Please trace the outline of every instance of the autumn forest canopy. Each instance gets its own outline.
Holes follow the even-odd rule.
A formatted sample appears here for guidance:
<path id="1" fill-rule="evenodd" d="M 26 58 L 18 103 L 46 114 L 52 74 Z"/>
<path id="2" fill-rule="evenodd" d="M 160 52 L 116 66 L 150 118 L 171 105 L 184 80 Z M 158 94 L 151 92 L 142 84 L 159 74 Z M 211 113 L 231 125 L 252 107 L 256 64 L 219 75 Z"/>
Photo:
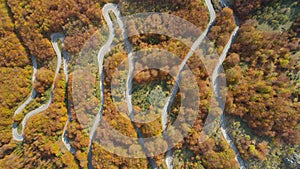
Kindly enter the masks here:
<path id="1" fill-rule="evenodd" d="M 223 7 L 218 0 L 83 0 L 26 0 L 0 0 L 0 84 L 0 169 L 31 168 L 119 168 L 123 169 L 140 168 L 153 168 L 153 164 L 162 169 L 169 167 L 165 160 L 169 152 L 152 153 L 170 149 L 173 167 L 177 169 L 192 168 L 223 169 L 231 168 L 236 169 L 243 165 L 247 168 L 278 168 L 295 169 L 300 167 L 300 1 L 296 0 L 227 0 L 228 7 Z M 132 122 L 130 109 L 126 97 L 130 61 L 121 26 L 117 22 L 115 14 L 109 11 L 115 33 L 110 50 L 103 55 L 103 62 L 101 66 L 98 58 L 100 48 L 109 40 L 109 27 L 102 9 L 108 3 L 116 4 L 121 16 L 129 16 L 136 13 L 153 12 L 168 14 L 182 18 L 199 28 L 203 32 L 208 31 L 199 53 L 192 53 L 186 62 L 189 73 L 185 70 L 179 73 L 191 80 L 173 94 L 174 98 L 167 110 L 166 128 L 170 128 L 178 120 L 180 124 L 173 133 L 164 133 L 163 109 L 176 84 L 176 76 L 172 76 L 170 72 L 178 72 L 179 66 L 163 52 L 158 52 L 147 57 L 134 56 L 133 66 L 136 70 L 157 60 L 156 66 L 162 65 L 163 70 L 148 67 L 132 76 L 131 100 L 133 116 L 138 120 Z M 185 57 L 189 54 L 190 47 L 176 38 L 154 33 L 141 33 L 127 38 L 134 52 L 142 50 L 147 54 L 157 50 L 164 50 L 177 56 L 180 63 L 185 61 Z M 228 44 L 230 46 L 223 63 L 224 73 L 220 73 L 214 83 L 205 64 L 209 63 L 202 60 L 197 54 L 205 55 L 217 62 Z M 159 14 L 137 22 L 129 22 L 128 33 L 135 32 L 144 25 L 164 21 L 172 25 L 172 20 L 165 20 Z M 162 137 L 155 143 L 133 141 L 103 130 L 110 127 L 124 136 L 136 139 L 143 138 Z M 216 116 L 216 129 L 212 135 L 204 130 L 206 120 Z M 212 102 L 216 89 L 226 93 L 223 112 L 219 102 Z M 193 95 L 200 96 L 195 110 L 188 106 L 184 107 L 183 101 L 188 100 Z M 171 27 L 171 31 L 180 34 L 191 28 L 183 24 L 178 27 Z M 210 23 L 211 12 L 207 2 L 211 2 L 216 13 L 215 21 Z M 93 132 L 95 140 L 91 140 L 92 126 L 101 111 L 100 121 Z M 58 32 L 63 34 L 65 39 L 54 42 L 51 36 Z M 191 126 L 186 125 L 191 119 L 179 115 L 183 112 L 195 117 Z M 219 89 L 214 84 L 226 78 L 226 87 Z M 15 139 L 13 129 L 23 133 L 22 141 Z M 142 158 L 133 158 L 119 155 L 115 152 L 144 156 Z M 105 148 L 99 143 L 101 139 L 109 142 L 110 149 Z M 169 143 L 173 141 L 177 144 L 170 148 Z M 110 86 L 121 86 L 118 90 Z M 199 37 L 193 37 L 187 40 L 191 41 Z M 88 45 L 94 48 L 85 50 Z M 239 25 L 236 35 L 232 36 Z M 32 116 L 36 110 L 42 110 Z M 62 61 L 59 68 L 59 57 Z M 22 127 L 25 118 L 26 126 Z M 34 70 L 35 60 L 37 65 Z M 149 158 L 144 157 L 150 154 Z"/>

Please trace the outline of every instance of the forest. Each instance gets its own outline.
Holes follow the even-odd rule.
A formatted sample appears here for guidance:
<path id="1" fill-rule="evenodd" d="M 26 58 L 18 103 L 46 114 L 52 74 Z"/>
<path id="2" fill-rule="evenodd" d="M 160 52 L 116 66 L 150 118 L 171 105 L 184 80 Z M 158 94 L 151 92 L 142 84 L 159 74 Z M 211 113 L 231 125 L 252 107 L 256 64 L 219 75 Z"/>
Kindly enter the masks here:
<path id="1" fill-rule="evenodd" d="M 241 23 L 240 29 L 238 35 L 224 64 L 228 86 L 226 106 L 226 112 L 229 116 L 231 132 L 240 153 L 250 167 L 263 167 L 294 168 L 296 164 L 290 164 L 286 162 L 288 158 L 294 157 L 299 151 L 299 114 L 300 110 L 299 93 L 300 89 L 299 72 L 299 31 L 298 27 L 299 13 L 299 1 L 282 1 L 278 0 L 273 2 L 265 1 L 252 1 L 254 5 L 241 1 L 236 1 L 233 5 Z M 283 17 L 288 15 L 293 16 L 283 22 Z M 278 149 L 282 149 L 280 154 L 276 154 Z M 290 27 L 288 27 L 288 23 L 292 23 Z"/>
<path id="2" fill-rule="evenodd" d="M 98 65 L 94 65 L 90 70 L 81 69 L 76 63 L 80 57 L 80 52 L 90 37 L 97 36 L 95 43 L 107 38 L 97 34 L 98 29 L 102 28 L 106 29 L 101 9 L 108 2 L 118 4 L 122 15 L 126 16 L 142 12 L 160 12 L 174 15 L 187 20 L 201 29 L 205 30 L 210 17 L 204 0 L 185 0 L 181 1 L 167 0 L 162 2 L 157 0 L 100 1 L 92 0 L 40 1 L 0 0 L 1 17 L 0 24 L 0 77 L 1 81 L 0 96 L 0 168 L 88 168 L 89 133 L 95 116 L 98 112 L 101 100 L 100 95 Z M 300 152 L 300 73 L 300 11 L 300 1 L 284 0 L 231 0 L 230 6 L 222 9 L 213 0 L 216 10 L 216 19 L 208 34 L 209 47 L 215 47 L 216 53 L 221 54 L 235 26 L 235 15 L 238 19 L 240 28 L 223 65 L 226 73 L 227 87 L 225 114 L 228 130 L 247 168 L 297 168 L 297 163 L 288 163 L 289 159 L 294 159 Z M 164 70 L 148 69 L 137 73 L 133 79 L 132 102 L 135 115 L 141 122 L 132 122 L 129 117 L 128 106 L 124 104 L 123 91 L 112 90 L 111 85 L 125 86 L 128 69 L 115 73 L 116 69 L 128 65 L 127 55 L 124 45 L 116 45 L 105 57 L 103 68 L 104 74 L 104 95 L 103 120 L 108 123 L 101 123 L 97 128 L 95 138 L 116 139 L 111 150 L 105 150 L 95 139 L 92 144 L 92 168 L 152 168 L 148 158 L 132 158 L 120 156 L 112 152 L 134 153 L 144 151 L 142 146 L 136 146 L 131 142 L 107 133 L 100 129 L 111 126 L 123 135 L 138 138 L 137 128 L 145 138 L 160 135 L 162 131 L 162 123 L 160 117 L 148 123 L 142 123 L 148 116 L 159 117 L 162 112 L 151 104 L 162 107 L 163 103 L 157 102 L 156 97 L 168 97 L 175 82 L 169 72 L 176 71 L 174 63 L 157 54 L 152 57 L 161 59 L 159 63 L 171 65 Z M 201 59 L 194 54 L 188 61 L 187 65 L 195 77 L 200 96 L 199 109 L 196 113 L 181 105 L 180 101 L 188 97 L 178 91 L 168 114 L 168 126 L 171 126 L 182 111 L 196 114 L 196 120 L 184 139 L 172 148 L 174 168 L 206 168 L 210 169 L 239 168 L 234 152 L 219 130 L 202 143 L 198 141 L 208 114 L 211 110 L 209 103 L 213 92 L 208 73 Z M 182 61 L 190 49 L 183 43 L 174 38 L 157 34 L 141 34 L 128 38 L 135 50 L 147 48 L 165 50 L 177 56 Z M 66 37 L 63 47 L 71 57 L 69 64 L 69 78 L 67 82 L 62 67 L 57 78 L 53 80 L 57 57 L 51 43 L 51 33 L 62 32 Z M 53 82 L 55 87 L 53 93 L 53 101 L 47 109 L 29 119 L 25 129 L 23 142 L 14 141 L 11 133 L 13 123 L 20 123 L 26 114 L 48 102 Z M 69 111 L 72 119 L 68 124 L 66 135 L 71 146 L 77 151 L 73 154 L 67 150 L 62 140 L 62 135 Z M 14 116 L 14 111 L 29 97 L 32 87 L 37 92 L 36 96 L 19 115 Z M 166 168 L 165 160 L 166 152 L 151 156 L 159 168 Z M 32 85 L 32 55 L 36 58 L 38 63 L 36 79 Z M 151 151 L 168 148 L 167 141 L 163 139 L 152 147 Z M 151 60 L 135 58 L 137 68 L 150 62 Z M 72 87 L 77 79 L 83 79 L 86 83 L 76 90 Z M 194 86 L 187 87 L 185 92 L 192 93 Z M 181 138 L 179 130 L 176 136 L 172 135 L 172 139 Z M 217 115 L 221 110 L 213 110 Z M 84 112 L 89 116 L 79 116 Z M 115 78 L 123 80 L 115 82 Z M 180 126 L 184 131 L 186 126 Z"/>
<path id="3" fill-rule="evenodd" d="M 26 48 L 22 44 L 18 37 L 14 32 L 14 24 L 11 19 L 9 12 L 6 7 L 4 1 L 1 1 L 1 25 L 0 29 L 1 35 L 0 47 L 1 55 L 0 67 L 1 75 L 1 90 L 0 94 L 1 106 L 1 121 L 0 123 L 1 131 L 0 145 L 1 147 L 10 142 L 11 136 L 10 132 L 12 127 L 11 120 L 13 116 L 13 109 L 18 106 L 19 103 L 26 99 L 30 92 L 31 77 L 32 71 L 30 57 L 28 58 Z M 16 80 L 19 83 L 15 83 Z"/>

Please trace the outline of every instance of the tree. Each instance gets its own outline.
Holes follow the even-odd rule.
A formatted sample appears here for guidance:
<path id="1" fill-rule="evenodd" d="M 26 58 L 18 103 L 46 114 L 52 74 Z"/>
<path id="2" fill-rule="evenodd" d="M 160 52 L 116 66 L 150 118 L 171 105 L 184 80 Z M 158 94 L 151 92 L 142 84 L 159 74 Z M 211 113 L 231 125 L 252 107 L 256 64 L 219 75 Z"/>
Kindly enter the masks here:
<path id="1" fill-rule="evenodd" d="M 43 67 L 44 68 L 39 69 L 36 74 L 36 82 L 34 87 L 37 92 L 41 94 L 42 94 L 48 89 L 49 89 L 53 82 L 54 74 L 54 72 L 50 70 Z"/>

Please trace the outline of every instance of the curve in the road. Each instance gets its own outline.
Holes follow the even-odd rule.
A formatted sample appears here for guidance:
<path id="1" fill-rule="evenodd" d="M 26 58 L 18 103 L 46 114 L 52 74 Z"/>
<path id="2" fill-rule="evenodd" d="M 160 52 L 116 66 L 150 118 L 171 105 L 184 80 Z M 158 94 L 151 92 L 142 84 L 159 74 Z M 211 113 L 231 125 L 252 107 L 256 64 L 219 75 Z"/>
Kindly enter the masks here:
<path id="1" fill-rule="evenodd" d="M 114 12 L 117 18 L 118 23 L 122 31 L 125 43 L 125 46 L 128 53 L 129 65 L 129 71 L 126 86 L 126 100 L 130 114 L 130 117 L 133 121 L 134 115 L 131 100 L 132 76 L 134 68 L 133 65 L 132 51 L 130 43 L 128 40 L 123 24 L 121 20 L 121 15 L 116 5 L 110 4 L 106 4 L 102 9 L 105 21 L 106 21 L 109 28 L 109 38 L 105 45 L 100 50 L 98 54 L 98 59 L 100 76 L 101 106 L 99 112 L 96 117 L 94 124 L 90 133 L 89 158 L 89 168 L 91 168 L 91 144 L 97 127 L 101 119 L 104 99 L 103 98 L 104 94 L 103 79 L 103 64 L 104 56 L 109 50 L 115 35 L 113 25 L 108 13 L 110 11 Z M 55 33 L 51 35 L 52 45 L 57 55 L 57 65 L 53 83 L 51 87 L 51 94 L 48 102 L 44 105 L 28 113 L 21 122 L 22 126 L 22 131 L 20 135 L 17 130 L 18 125 L 14 123 L 13 128 L 13 139 L 19 141 L 23 141 L 24 137 L 24 129 L 29 118 L 47 109 L 52 102 L 53 97 L 54 83 L 59 72 L 62 60 L 61 56 L 63 55 L 63 61 L 65 77 L 68 82 L 67 54 L 66 51 L 61 52 L 57 44 L 58 40 L 64 41 L 64 35 L 60 33 Z M 164 133 L 167 127 L 167 112 L 170 106 L 173 101 L 178 90 L 178 83 L 180 80 L 180 74 L 190 57 L 206 36 L 215 21 L 215 12 L 211 3 L 211 0 L 205 0 L 210 14 L 210 21 L 206 29 L 203 33 L 194 43 L 191 49 L 181 64 L 176 78 L 176 82 L 172 90 L 172 92 L 164 109 L 162 116 L 162 126 Z M 214 89 L 217 96 L 220 96 L 220 89 L 217 83 L 217 79 L 220 67 L 225 59 L 233 41 L 238 31 L 239 27 L 237 26 L 233 32 L 220 57 L 219 62 L 213 74 Z M 221 118 L 221 130 L 226 140 L 234 151 L 236 155 L 236 158 L 240 165 L 240 168 L 245 168 L 244 163 L 236 147 L 226 131 L 226 125 L 224 111 Z M 65 125 L 63 132 L 62 140 L 69 151 L 74 154 L 76 152 L 70 145 L 65 133 L 67 125 L 71 119 L 71 115 L 68 107 L 68 119 Z M 34 99 L 36 92 L 32 86 L 32 90 L 30 96 L 14 113 L 14 115 L 18 114 Z M 167 153 L 166 162 L 168 169 L 173 168 L 172 161 L 172 153 L 170 148 Z M 32 84 L 34 83 L 37 66 L 36 59 L 32 56 L 33 69 Z M 153 159 L 150 158 L 151 165 L 155 168 L 157 167 Z M 220 0 L 221 6 L 227 6 L 226 1 Z M 142 134 L 137 127 L 136 130 L 140 138 L 142 138 Z M 219 98 L 220 105 L 224 105 L 223 100 Z M 235 15 L 236 24 L 238 25 L 237 19 Z M 222 107 L 223 111 L 224 107 Z"/>
<path id="2" fill-rule="evenodd" d="M 36 92 L 34 88 L 34 83 L 36 78 L 37 66 L 36 58 L 33 56 L 31 56 L 33 66 L 32 83 L 32 90 L 30 95 L 26 101 L 20 106 L 17 109 L 14 113 L 14 116 L 20 113 L 35 97 L 36 96 Z M 23 137 L 19 136 L 21 135 L 16 134 L 17 128 L 16 122 L 15 124 L 14 122 L 12 132 L 13 138 L 14 140 L 19 141 L 23 141 Z M 13 129 L 16 128 L 16 130 Z"/>
<path id="3" fill-rule="evenodd" d="M 36 96 L 36 92 L 34 88 L 34 83 L 36 78 L 37 66 L 36 58 L 33 56 L 31 56 L 31 58 L 33 66 L 32 82 L 32 87 L 30 95 L 24 103 L 18 107 L 16 111 L 14 112 L 14 116 L 20 113 L 35 97 Z"/>
<path id="4" fill-rule="evenodd" d="M 129 64 L 129 68 L 128 77 L 126 83 L 126 100 L 130 114 L 130 119 L 132 120 L 134 119 L 134 115 L 131 100 L 132 79 L 134 67 L 133 68 L 132 48 L 127 36 L 123 23 L 121 19 L 121 15 L 119 10 L 117 6 L 113 4 L 109 3 L 102 8 L 102 12 L 109 29 L 109 37 L 106 43 L 101 48 L 97 56 L 98 60 L 100 79 L 101 102 L 100 109 L 96 117 L 90 133 L 90 140 L 88 151 L 88 168 L 92 169 L 92 153 L 91 149 L 92 145 L 92 141 L 94 137 L 97 126 L 98 126 L 102 116 L 103 107 L 104 103 L 104 96 L 103 73 L 103 62 L 105 54 L 106 54 L 110 51 L 110 47 L 112 43 L 115 36 L 115 32 L 114 30 L 112 21 L 109 15 L 109 11 L 112 11 L 116 17 L 119 26 L 122 31 L 122 35 L 124 39 L 125 43 L 125 47 L 128 54 Z M 141 139 L 140 143 L 141 143 L 144 148 L 142 137 L 142 135 L 140 131 L 137 127 L 135 127 L 136 131 Z M 157 168 L 155 161 L 151 158 L 149 157 L 148 159 L 150 162 L 153 168 Z"/>
<path id="5" fill-rule="evenodd" d="M 57 55 L 57 65 L 54 78 L 53 83 L 51 87 L 51 92 L 50 97 L 48 102 L 40 107 L 26 114 L 21 123 L 22 127 L 22 130 L 20 134 L 18 131 L 18 124 L 14 123 L 13 126 L 12 131 L 13 135 L 13 139 L 17 141 L 23 141 L 24 139 L 24 130 L 26 126 L 27 121 L 33 116 L 45 110 L 49 107 L 52 102 L 53 96 L 54 83 L 59 72 L 61 63 L 61 55 L 60 51 L 58 47 L 57 41 L 62 38 L 62 34 L 58 33 L 56 33 L 51 35 L 51 39 L 52 45 Z M 22 109 L 18 110 L 21 111 L 24 107 Z M 20 112 L 16 112 L 18 113 Z M 35 80 L 35 77 L 34 78 Z"/>
<path id="6" fill-rule="evenodd" d="M 100 90 L 101 94 L 100 103 L 100 109 L 98 113 L 95 118 L 95 120 L 90 132 L 89 142 L 88 151 L 88 168 L 91 169 L 92 169 L 92 143 L 95 133 L 100 121 L 101 120 L 104 102 L 104 84 L 103 80 L 104 78 L 103 69 L 103 65 L 105 54 L 106 54 L 110 51 L 110 47 L 113 41 L 115 34 L 113 26 L 113 24 L 110 17 L 109 16 L 109 10 L 114 6 L 108 5 L 110 6 L 105 6 L 102 8 L 102 12 L 105 20 L 109 29 L 109 34 L 108 39 L 104 45 L 105 46 L 102 46 L 98 53 L 97 57 L 98 61 L 99 72 L 100 80 Z"/>

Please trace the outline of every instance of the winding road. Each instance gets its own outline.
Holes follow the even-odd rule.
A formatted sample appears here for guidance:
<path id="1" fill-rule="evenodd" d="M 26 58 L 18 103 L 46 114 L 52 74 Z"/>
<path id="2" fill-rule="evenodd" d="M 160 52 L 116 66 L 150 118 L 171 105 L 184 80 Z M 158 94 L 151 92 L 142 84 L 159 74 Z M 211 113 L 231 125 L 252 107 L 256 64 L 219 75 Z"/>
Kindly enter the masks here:
<path id="1" fill-rule="evenodd" d="M 110 9 L 115 7 L 111 5 L 105 8 L 105 5 L 102 9 L 102 12 L 105 20 L 109 29 L 109 34 L 107 42 L 101 48 L 99 52 L 97 57 L 98 61 L 99 70 L 100 80 L 100 93 L 101 91 L 100 100 L 100 109 L 97 115 L 96 115 L 94 123 L 90 132 L 89 142 L 88 151 L 88 168 L 91 169 L 92 169 L 92 143 L 95 133 L 100 121 L 101 120 L 104 102 L 104 88 L 103 75 L 104 77 L 103 70 L 103 63 L 105 55 L 106 54 L 110 51 L 110 47 L 113 41 L 115 34 L 112 21 L 111 20 L 109 16 L 108 12 Z"/>
<path id="2" fill-rule="evenodd" d="M 32 84 L 32 90 L 30 95 L 26 101 L 20 106 L 17 109 L 14 113 L 14 116 L 20 113 L 35 97 L 36 96 L 36 92 L 34 88 L 34 83 L 36 78 L 37 66 L 36 58 L 33 56 L 31 56 L 33 67 Z M 19 126 L 15 123 L 14 122 L 12 131 L 13 137 L 13 139 L 17 141 L 23 141 L 23 136 L 18 134 L 17 127 Z M 26 122 L 25 123 L 26 125 Z M 23 134 L 23 131 L 22 132 Z"/>
<path id="3" fill-rule="evenodd" d="M 26 126 L 27 121 L 33 116 L 41 112 L 46 110 L 50 105 L 52 103 L 53 97 L 53 91 L 55 87 L 55 85 L 54 84 L 60 69 L 62 62 L 62 54 L 59 48 L 58 44 L 58 40 L 64 41 L 64 35 L 61 33 L 55 33 L 51 35 L 51 42 L 57 56 L 57 65 L 54 78 L 53 83 L 51 87 L 51 92 L 50 97 L 48 102 L 40 107 L 26 114 L 21 123 L 22 125 L 22 130 L 20 134 L 18 131 L 18 126 L 15 122 L 12 129 L 13 139 L 17 141 L 23 141 L 24 139 L 24 130 Z M 33 87 L 34 82 L 36 78 L 37 65 L 35 57 L 32 56 L 33 68 L 34 68 L 32 80 L 32 91 L 30 97 L 15 111 L 14 115 L 18 114 L 35 98 L 36 92 Z M 75 153 L 75 151 L 68 142 L 68 140 L 65 135 L 67 125 L 70 119 L 70 114 L 68 111 L 68 119 L 64 128 L 63 133 L 62 140 L 66 147 L 70 152 Z M 68 80 L 67 55 L 67 52 L 63 50 L 63 54 L 64 58 L 63 59 L 64 71 L 66 79 L 66 84 Z M 69 112 L 69 107 L 68 110 Z"/>
<path id="4" fill-rule="evenodd" d="M 13 125 L 12 134 L 13 132 L 13 139 L 17 141 L 23 141 L 24 139 L 24 130 L 26 126 L 27 121 L 33 116 L 41 112 L 46 110 L 50 105 L 51 104 L 53 99 L 53 95 L 54 83 L 59 72 L 61 64 L 61 56 L 59 48 L 57 43 L 58 39 L 62 38 L 61 35 L 62 34 L 52 34 L 51 37 L 52 45 L 58 57 L 57 58 L 57 65 L 54 78 L 53 83 L 51 87 L 51 92 L 50 97 L 48 102 L 40 107 L 26 114 L 21 123 L 22 125 L 22 129 L 21 133 L 18 133 L 18 126 L 15 122 Z"/>
<path id="5" fill-rule="evenodd" d="M 121 15 L 116 5 L 112 4 L 106 4 L 102 9 L 103 14 L 106 22 L 109 28 L 109 38 L 105 44 L 100 50 L 98 54 L 98 59 L 100 79 L 101 100 L 101 104 L 99 112 L 96 117 L 92 128 L 90 134 L 90 140 L 88 156 L 89 168 L 92 168 L 91 163 L 92 158 L 92 154 L 91 150 L 92 142 L 97 127 L 101 119 L 103 108 L 104 101 L 103 96 L 104 96 L 103 77 L 103 62 L 105 54 L 110 51 L 110 47 L 113 41 L 115 34 L 112 21 L 109 15 L 109 11 L 111 11 L 115 14 L 118 23 L 122 31 L 122 34 L 124 38 L 126 50 L 128 54 L 129 64 L 129 70 L 128 77 L 126 83 L 126 100 L 130 114 L 131 120 L 134 120 L 134 115 L 131 100 L 132 76 L 134 68 L 133 66 L 132 49 L 125 30 L 121 19 Z M 180 80 L 180 74 L 182 71 L 188 60 L 192 55 L 195 50 L 201 43 L 207 35 L 214 23 L 216 16 L 211 0 L 205 0 L 208 9 L 210 14 L 210 20 L 208 24 L 207 28 L 202 34 L 194 43 L 191 49 L 181 64 L 176 78 L 176 82 L 172 90 L 171 96 L 168 99 L 167 103 L 164 108 L 162 115 L 162 127 L 164 134 L 167 127 L 167 112 L 171 105 L 173 101 L 178 90 L 178 85 L 177 85 Z M 219 70 L 225 58 L 238 31 L 239 27 L 237 26 L 234 31 L 231 35 L 230 39 L 225 47 L 213 74 L 214 90 L 218 97 L 220 97 L 220 89 L 217 83 L 217 79 L 219 72 Z M 221 127 L 222 133 L 229 144 L 236 154 L 236 158 L 240 165 L 240 168 L 244 168 L 244 164 L 240 157 L 239 153 L 228 135 L 225 127 L 224 112 L 221 119 Z M 166 162 L 168 169 L 173 169 L 172 160 L 172 152 L 170 148 L 166 155 Z M 154 160 L 150 158 L 149 160 L 153 168 L 158 168 Z M 137 127 L 136 130 L 139 136 L 141 138 L 142 138 L 142 134 Z M 220 105 L 224 105 L 220 98 Z M 143 140 L 141 139 L 141 144 L 143 145 Z M 225 4 L 222 0 L 221 5 Z"/>
<path id="6" fill-rule="evenodd" d="M 131 100 L 132 82 L 134 66 L 132 54 L 132 48 L 127 36 L 123 23 L 121 19 L 121 15 L 119 10 L 117 6 L 113 4 L 108 3 L 102 8 L 102 12 L 109 29 L 109 37 L 107 41 L 104 45 L 100 50 L 97 56 L 98 60 L 100 79 L 101 102 L 100 109 L 96 117 L 90 133 L 90 141 L 88 149 L 88 168 L 91 169 L 92 167 L 92 141 L 94 137 L 97 126 L 98 126 L 102 116 L 103 107 L 104 103 L 104 99 L 103 66 L 103 62 L 105 54 L 106 54 L 110 51 L 110 47 L 112 43 L 115 36 L 115 32 L 114 30 L 112 21 L 109 15 L 109 11 L 113 12 L 116 17 L 118 25 L 122 31 L 122 35 L 124 39 L 125 43 L 125 47 L 128 55 L 129 64 L 129 68 L 128 77 L 126 83 L 126 100 L 128 108 L 128 110 L 130 114 L 130 118 L 133 122 L 134 118 L 134 114 Z M 141 131 L 134 125 L 137 133 L 140 139 L 140 143 L 144 148 L 144 143 Z M 148 157 L 148 159 L 153 168 L 157 169 L 157 166 L 155 162 L 152 158 Z"/>
<path id="7" fill-rule="evenodd" d="M 116 5 L 112 4 L 106 4 L 102 9 L 104 17 L 109 29 L 109 34 L 108 39 L 104 46 L 100 50 L 97 57 L 99 66 L 100 81 L 101 101 L 100 109 L 96 117 L 90 133 L 88 153 L 88 168 L 92 169 L 92 153 L 91 149 L 93 140 L 97 126 L 98 126 L 102 116 L 104 101 L 103 65 L 104 57 L 110 50 L 111 45 L 115 36 L 115 33 L 112 21 L 109 15 L 110 11 L 114 13 L 117 19 L 118 24 L 122 31 L 122 33 L 125 43 L 125 47 L 128 54 L 129 65 L 129 70 L 126 85 L 126 101 L 128 106 L 128 110 L 130 114 L 130 119 L 134 121 L 134 115 L 131 98 L 133 73 L 134 69 L 134 63 L 132 55 L 132 48 L 127 36 L 123 23 L 121 19 L 121 15 Z M 53 101 L 53 91 L 55 87 L 54 83 L 61 67 L 62 61 L 62 54 L 63 56 L 63 64 L 66 83 L 68 83 L 68 68 L 67 64 L 68 56 L 66 50 L 60 51 L 58 44 L 58 40 L 64 41 L 64 35 L 61 33 L 55 33 L 51 35 L 51 42 L 57 56 L 57 65 L 53 82 L 51 89 L 50 97 L 48 102 L 40 107 L 26 114 L 21 123 L 22 125 L 22 130 L 20 134 L 18 131 L 18 124 L 14 123 L 12 129 L 13 139 L 17 141 L 24 141 L 24 131 L 27 121 L 33 116 L 47 109 Z M 205 31 L 201 35 L 194 43 L 192 47 L 181 64 L 176 77 L 176 82 L 173 88 L 170 96 L 163 110 L 162 117 L 162 127 L 164 135 L 167 127 L 168 116 L 167 113 L 175 97 L 178 90 L 178 85 L 180 81 L 180 75 L 190 57 L 191 57 L 195 50 L 202 42 L 207 35 L 214 23 L 216 18 L 216 13 L 210 0 L 205 0 L 210 16 L 210 20 Z M 220 88 L 217 81 L 219 70 L 223 63 L 239 29 L 237 17 L 235 15 L 236 27 L 232 33 L 229 40 L 220 56 L 218 64 L 214 70 L 212 79 L 214 86 L 214 91 L 219 99 L 218 100 L 221 107 L 224 110 L 224 104 L 220 94 Z M 223 112 L 221 118 L 221 130 L 224 137 L 235 153 L 236 157 L 241 169 L 245 169 L 246 168 L 239 152 L 226 131 L 226 124 L 224 111 Z M 30 95 L 26 101 L 14 112 L 14 116 L 18 114 L 36 97 L 36 92 L 33 87 L 36 78 L 37 64 L 35 57 L 32 56 L 33 69 L 32 82 L 32 90 Z M 66 136 L 66 132 L 67 126 L 71 119 L 71 116 L 68 102 L 67 101 L 68 113 L 68 119 L 63 129 L 62 140 L 67 149 L 72 153 L 75 154 L 76 150 L 72 148 Z M 166 155 L 166 164 L 169 169 L 173 169 L 173 161 L 171 148 L 169 149 Z M 135 128 L 140 139 L 140 143 L 144 147 L 143 137 L 141 132 L 136 126 Z M 149 161 L 153 168 L 158 168 L 154 160 L 149 157 Z M 223 7 L 227 7 L 225 0 L 220 0 L 220 2 Z"/>

